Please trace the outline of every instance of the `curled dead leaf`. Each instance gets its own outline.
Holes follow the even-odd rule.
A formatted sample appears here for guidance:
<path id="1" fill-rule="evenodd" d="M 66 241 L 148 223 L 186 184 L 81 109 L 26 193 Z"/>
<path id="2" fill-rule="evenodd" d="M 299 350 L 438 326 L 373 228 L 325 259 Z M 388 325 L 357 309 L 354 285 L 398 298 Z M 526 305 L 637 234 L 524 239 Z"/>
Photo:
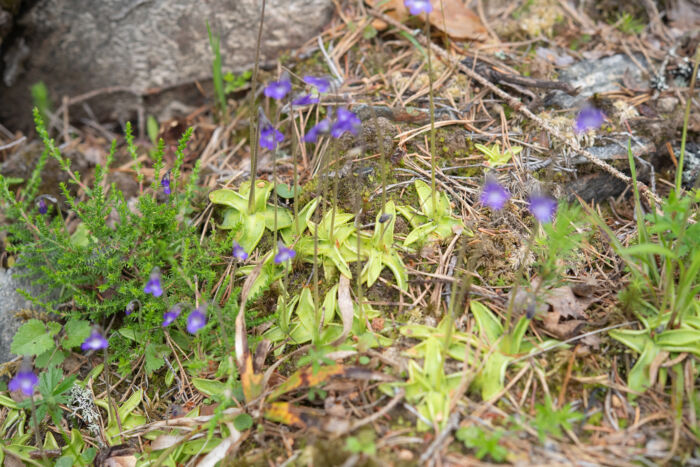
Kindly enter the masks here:
<path id="1" fill-rule="evenodd" d="M 469 8 L 464 0 L 430 0 L 434 10 L 428 16 L 430 24 L 439 30 L 446 33 L 452 38 L 458 40 L 467 40 L 484 41 L 488 39 L 488 33 L 478 16 Z M 364 0 L 368 5 L 374 7 L 379 6 L 380 10 L 388 16 L 398 21 L 402 22 L 408 19 L 410 15 L 403 0 Z M 378 30 L 385 30 L 388 24 L 380 20 L 375 20 L 371 25 Z M 418 17 L 424 18 L 424 14 Z"/>

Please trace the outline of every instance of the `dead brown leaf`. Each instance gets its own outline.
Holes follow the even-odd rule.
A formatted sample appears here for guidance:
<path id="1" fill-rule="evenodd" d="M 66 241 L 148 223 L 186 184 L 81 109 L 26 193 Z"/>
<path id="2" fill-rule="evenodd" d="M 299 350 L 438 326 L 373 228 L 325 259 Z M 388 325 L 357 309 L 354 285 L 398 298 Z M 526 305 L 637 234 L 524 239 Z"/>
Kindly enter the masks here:
<path id="1" fill-rule="evenodd" d="M 334 341 L 332 345 L 338 345 L 345 341 L 352 328 L 354 313 L 354 309 L 350 292 L 350 282 L 348 278 L 341 273 L 338 288 L 338 305 L 343 325 L 343 330 L 341 335 Z"/>
<path id="2" fill-rule="evenodd" d="M 458 40 L 466 40 L 485 41 L 488 37 L 487 31 L 480 19 L 467 5 L 464 0 L 430 0 L 434 10 L 428 16 L 430 24 L 439 30 L 446 33 L 452 38 Z M 385 2 L 381 0 L 365 0 L 368 5 L 374 7 L 381 3 L 380 10 L 392 18 L 402 22 L 408 19 L 410 15 L 403 0 L 389 0 Z M 386 29 L 387 25 L 383 20 L 375 20 L 371 26 L 380 31 Z M 424 18 L 424 14 L 419 16 Z"/>
<path id="3" fill-rule="evenodd" d="M 585 318 L 584 312 L 595 299 L 590 297 L 577 297 L 569 286 L 564 286 L 549 290 L 546 294 L 546 303 L 550 305 L 553 312 L 558 312 L 564 318 Z"/>

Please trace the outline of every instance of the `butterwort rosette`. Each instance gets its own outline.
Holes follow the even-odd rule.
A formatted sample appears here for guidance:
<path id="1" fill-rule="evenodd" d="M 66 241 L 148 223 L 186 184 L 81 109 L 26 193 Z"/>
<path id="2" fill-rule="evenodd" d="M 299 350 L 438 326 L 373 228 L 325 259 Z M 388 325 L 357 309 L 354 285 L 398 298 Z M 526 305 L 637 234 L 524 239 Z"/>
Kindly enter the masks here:
<path id="1" fill-rule="evenodd" d="M 506 203 L 510 199 L 510 194 L 506 188 L 501 185 L 493 178 L 487 178 L 480 196 L 481 203 L 496 211 L 503 209 Z"/>
<path id="2" fill-rule="evenodd" d="M 205 312 L 207 307 L 203 304 L 196 308 L 190 313 L 187 318 L 187 331 L 192 334 L 195 334 L 205 326 L 207 322 L 207 318 Z"/>
<path id="3" fill-rule="evenodd" d="M 534 217 L 541 223 L 548 223 L 552 221 L 557 209 L 557 204 L 556 200 L 548 196 L 540 194 L 530 195 L 528 208 Z"/>
<path id="4" fill-rule="evenodd" d="M 108 344 L 107 340 L 97 329 L 93 329 L 91 333 L 81 345 L 81 349 L 84 351 L 94 351 L 103 349 L 107 348 Z"/>
<path id="5" fill-rule="evenodd" d="M 161 278 L 161 273 L 159 267 L 154 267 L 151 272 L 148 280 L 144 288 L 144 292 L 147 294 L 151 294 L 155 297 L 160 297 L 163 293 Z"/>
<path id="6" fill-rule="evenodd" d="M 404 3 L 409 10 L 412 15 L 418 15 L 422 13 L 428 13 L 432 12 L 433 8 L 429 0 L 405 0 Z"/>

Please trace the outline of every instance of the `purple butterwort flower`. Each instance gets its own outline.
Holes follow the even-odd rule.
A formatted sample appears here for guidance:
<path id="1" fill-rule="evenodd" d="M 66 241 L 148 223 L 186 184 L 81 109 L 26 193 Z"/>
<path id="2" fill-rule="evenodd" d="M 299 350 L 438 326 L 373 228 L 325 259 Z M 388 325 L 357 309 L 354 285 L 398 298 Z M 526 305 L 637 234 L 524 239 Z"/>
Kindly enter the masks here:
<path id="1" fill-rule="evenodd" d="M 39 198 L 41 199 L 38 199 L 36 205 L 37 203 L 38 212 L 43 215 L 47 213 L 48 209 L 48 206 L 44 198 Z"/>
<path id="2" fill-rule="evenodd" d="M 266 148 L 270 150 L 275 150 L 277 144 L 284 140 L 284 136 L 281 132 L 276 129 L 271 125 L 265 125 L 261 130 L 260 134 L 259 143 L 261 147 Z"/>
<path id="3" fill-rule="evenodd" d="M 103 337 L 101 333 L 94 328 L 92 332 L 88 337 L 82 344 L 81 347 L 82 351 L 98 350 L 107 348 L 108 342 L 105 337 Z"/>
<path id="4" fill-rule="evenodd" d="M 345 132 L 349 132 L 355 135 L 357 134 L 361 123 L 360 119 L 352 112 L 342 107 L 336 110 L 336 119 L 331 129 L 331 136 L 334 138 L 340 138 Z"/>
<path id="5" fill-rule="evenodd" d="M 502 186 L 496 181 L 492 179 L 487 179 L 480 197 L 481 202 L 492 209 L 497 210 L 501 210 L 510 197 L 510 194 L 506 188 Z"/>
<path id="6" fill-rule="evenodd" d="M 141 302 L 138 300 L 132 300 L 132 301 L 128 303 L 125 309 L 125 313 L 127 316 L 131 314 L 136 310 L 141 308 Z"/>
<path id="7" fill-rule="evenodd" d="M 238 242 L 234 241 L 233 243 L 232 254 L 233 257 L 241 261 L 245 261 L 248 257 L 248 253 L 245 250 Z"/>
<path id="8" fill-rule="evenodd" d="M 278 244 L 278 253 L 275 255 L 274 260 L 275 264 L 280 264 L 287 261 L 291 260 L 295 257 L 296 253 L 293 249 L 285 247 L 285 245 L 280 241 Z"/>
<path id="9" fill-rule="evenodd" d="M 575 121 L 574 128 L 576 133 L 582 133 L 592 129 L 598 129 L 603 123 L 605 119 L 605 114 L 599 109 L 591 106 L 587 106 L 581 109 Z"/>
<path id="10" fill-rule="evenodd" d="M 160 184 L 163 188 L 163 190 L 166 195 L 170 195 L 171 193 L 170 175 L 170 171 L 167 171 L 160 181 Z"/>
<path id="11" fill-rule="evenodd" d="M 305 106 L 319 103 L 319 97 L 309 94 L 305 94 L 300 96 L 299 96 L 292 101 L 292 106 Z"/>
<path id="12" fill-rule="evenodd" d="M 409 8 L 411 15 L 417 15 L 424 12 L 429 14 L 433 8 L 429 0 L 405 0 L 404 2 L 405 6 Z"/>
<path id="13" fill-rule="evenodd" d="M 317 88 L 320 93 L 328 92 L 330 88 L 330 79 L 323 77 L 305 76 L 303 79 L 304 82 Z"/>
<path id="14" fill-rule="evenodd" d="M 39 213 L 42 215 L 46 214 L 48 210 L 48 205 L 47 200 L 55 204 L 57 203 L 57 199 L 52 196 L 44 194 L 39 196 L 35 200 L 35 204 Z"/>
<path id="15" fill-rule="evenodd" d="M 542 195 L 532 195 L 529 199 L 529 209 L 532 214 L 539 222 L 544 223 L 551 222 L 557 209 L 557 202 L 552 198 Z"/>
<path id="16" fill-rule="evenodd" d="M 154 267 L 150 275 L 150 277 L 144 289 L 144 293 L 151 294 L 155 297 L 158 297 L 162 295 L 163 291 L 162 289 L 160 268 Z"/>
<path id="17" fill-rule="evenodd" d="M 320 134 L 324 134 L 329 132 L 331 127 L 329 118 L 324 118 L 311 128 L 308 133 L 305 134 L 304 139 L 305 142 L 316 143 Z"/>
<path id="18" fill-rule="evenodd" d="M 205 313 L 201 310 L 205 307 L 203 305 L 197 308 L 190 313 L 187 318 L 187 331 L 192 334 L 196 333 L 202 328 L 206 325 L 207 321 Z"/>
<path id="19" fill-rule="evenodd" d="M 182 309 L 181 304 L 177 303 L 179 304 L 174 305 L 170 310 L 164 313 L 162 327 L 166 327 L 173 323 L 181 313 Z"/>
<path id="20" fill-rule="evenodd" d="M 279 80 L 270 82 L 264 89 L 264 95 L 272 98 L 278 100 L 282 99 L 290 92 L 292 87 L 291 82 L 288 77 L 283 77 Z"/>
<path id="21" fill-rule="evenodd" d="M 26 356 L 17 374 L 10 380 L 8 387 L 10 391 L 21 391 L 24 395 L 29 396 L 33 394 L 38 382 L 38 376 L 33 372 L 31 364 L 29 359 Z"/>

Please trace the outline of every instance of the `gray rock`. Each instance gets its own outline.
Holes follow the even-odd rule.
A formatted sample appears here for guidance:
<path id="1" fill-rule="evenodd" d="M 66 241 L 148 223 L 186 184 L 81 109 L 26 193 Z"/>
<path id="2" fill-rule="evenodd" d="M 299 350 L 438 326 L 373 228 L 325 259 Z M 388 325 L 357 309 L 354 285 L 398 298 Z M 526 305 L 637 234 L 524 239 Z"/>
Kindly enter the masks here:
<path id="1" fill-rule="evenodd" d="M 579 107 L 594 94 L 619 90 L 623 79 L 638 83 L 645 83 L 644 72 L 626 55 L 620 54 L 598 59 L 581 61 L 562 71 L 558 80 L 570 84 L 579 90 L 579 95 L 571 96 L 561 91 L 552 91 L 545 100 L 545 105 L 566 109 Z M 635 59 L 643 66 L 647 66 L 644 57 L 640 55 L 635 55 Z"/>
<path id="2" fill-rule="evenodd" d="M 10 346 L 15 333 L 21 324 L 21 320 L 14 315 L 21 310 L 31 308 L 32 304 L 23 296 L 15 291 L 19 288 L 26 289 L 31 286 L 27 281 L 13 277 L 11 270 L 0 268 L 0 364 L 11 360 L 16 356 L 10 353 Z"/>
<path id="3" fill-rule="evenodd" d="M 6 51 L 3 80 L 10 84 L 0 85 L 0 120 L 12 127 L 27 126 L 32 104 L 29 87 L 40 80 L 46 84 L 54 103 L 60 103 L 63 96 L 77 96 L 90 91 L 110 89 L 89 100 L 90 107 L 98 119 L 124 119 L 133 115 L 137 105 L 152 103 L 156 94 L 182 88 L 185 101 L 196 95 L 195 81 L 210 80 L 213 55 L 208 40 L 206 21 L 211 25 L 212 32 L 221 36 L 221 49 L 224 71 L 239 71 L 251 68 L 254 60 L 261 1 L 254 0 L 38 0 L 27 13 L 15 21 L 23 32 Z M 296 48 L 319 33 L 332 14 L 333 6 L 331 0 L 267 0 L 261 57 L 263 62 L 273 62 L 283 51 Z M 21 49 L 21 40 L 25 41 L 30 53 L 24 54 L 11 51 Z M 81 111 L 81 106 L 74 106 L 71 113 Z"/>

